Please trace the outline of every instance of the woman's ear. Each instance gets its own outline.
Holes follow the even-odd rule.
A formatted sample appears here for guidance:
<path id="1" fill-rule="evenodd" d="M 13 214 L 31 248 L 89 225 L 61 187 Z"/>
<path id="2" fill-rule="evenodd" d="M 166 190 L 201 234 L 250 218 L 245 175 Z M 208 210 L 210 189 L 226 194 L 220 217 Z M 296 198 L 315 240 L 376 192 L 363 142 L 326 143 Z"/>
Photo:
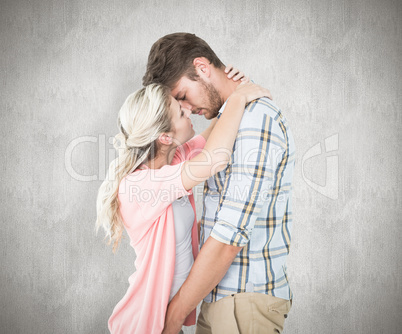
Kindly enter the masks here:
<path id="1" fill-rule="evenodd" d="M 204 57 L 198 57 L 193 60 L 193 64 L 198 75 L 203 78 L 209 78 L 211 73 L 211 65 L 209 61 Z"/>
<path id="2" fill-rule="evenodd" d="M 173 141 L 172 136 L 167 133 L 163 133 L 159 135 L 158 139 L 161 144 L 166 145 L 171 145 Z"/>

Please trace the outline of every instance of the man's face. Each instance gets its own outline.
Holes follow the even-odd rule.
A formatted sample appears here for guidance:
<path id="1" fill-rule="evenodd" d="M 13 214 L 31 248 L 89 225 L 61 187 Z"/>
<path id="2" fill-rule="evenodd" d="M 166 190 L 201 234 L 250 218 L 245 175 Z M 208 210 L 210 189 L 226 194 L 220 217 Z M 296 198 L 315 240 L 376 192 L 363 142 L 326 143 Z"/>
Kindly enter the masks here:
<path id="1" fill-rule="evenodd" d="M 196 81 L 191 80 L 184 75 L 177 83 L 171 92 L 172 96 L 176 98 L 184 108 L 190 109 L 194 115 L 195 114 L 204 115 L 206 119 L 211 119 L 217 116 L 219 110 L 223 104 L 223 101 L 215 87 L 210 83 L 205 82 L 201 77 Z"/>

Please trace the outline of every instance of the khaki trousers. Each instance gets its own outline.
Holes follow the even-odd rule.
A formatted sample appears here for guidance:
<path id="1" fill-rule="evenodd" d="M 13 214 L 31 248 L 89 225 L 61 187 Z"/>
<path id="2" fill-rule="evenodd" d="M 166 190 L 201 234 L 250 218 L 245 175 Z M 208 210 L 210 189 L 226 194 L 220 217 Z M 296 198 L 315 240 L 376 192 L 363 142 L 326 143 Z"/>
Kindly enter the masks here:
<path id="1" fill-rule="evenodd" d="M 291 301 L 259 293 L 239 293 L 220 299 L 219 301 L 211 303 L 202 302 L 201 309 L 197 323 L 196 334 L 255 334 L 259 333 L 270 334 L 274 334 L 281 333 L 283 329 L 285 320 L 291 307 Z"/>

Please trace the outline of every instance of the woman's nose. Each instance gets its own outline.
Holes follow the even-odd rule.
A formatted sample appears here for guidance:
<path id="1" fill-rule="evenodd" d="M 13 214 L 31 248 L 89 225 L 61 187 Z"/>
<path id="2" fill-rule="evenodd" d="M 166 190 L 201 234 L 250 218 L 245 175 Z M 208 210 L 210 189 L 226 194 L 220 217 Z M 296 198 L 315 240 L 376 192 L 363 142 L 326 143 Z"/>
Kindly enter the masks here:
<path id="1" fill-rule="evenodd" d="M 188 118 L 189 118 L 191 114 L 191 110 L 187 109 L 188 108 L 181 107 L 181 109 L 184 115 Z"/>

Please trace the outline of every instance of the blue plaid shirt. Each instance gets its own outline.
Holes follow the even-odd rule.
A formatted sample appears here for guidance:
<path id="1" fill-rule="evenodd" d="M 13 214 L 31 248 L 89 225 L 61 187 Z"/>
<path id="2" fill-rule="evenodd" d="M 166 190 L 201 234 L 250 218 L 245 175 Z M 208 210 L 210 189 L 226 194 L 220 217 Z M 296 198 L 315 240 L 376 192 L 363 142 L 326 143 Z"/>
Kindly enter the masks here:
<path id="1" fill-rule="evenodd" d="M 212 302 L 235 293 L 246 292 L 258 292 L 289 300 L 292 296 L 286 272 L 286 260 L 289 250 L 291 239 L 292 211 L 291 193 L 295 159 L 295 146 L 292 134 L 283 115 L 273 102 L 264 97 L 248 104 L 244 113 L 228 167 L 205 182 L 204 191 L 200 241 L 201 247 L 209 236 L 225 244 L 243 247 L 236 257 L 223 279 L 203 301 Z M 225 103 L 219 113 L 224 112 Z"/>

